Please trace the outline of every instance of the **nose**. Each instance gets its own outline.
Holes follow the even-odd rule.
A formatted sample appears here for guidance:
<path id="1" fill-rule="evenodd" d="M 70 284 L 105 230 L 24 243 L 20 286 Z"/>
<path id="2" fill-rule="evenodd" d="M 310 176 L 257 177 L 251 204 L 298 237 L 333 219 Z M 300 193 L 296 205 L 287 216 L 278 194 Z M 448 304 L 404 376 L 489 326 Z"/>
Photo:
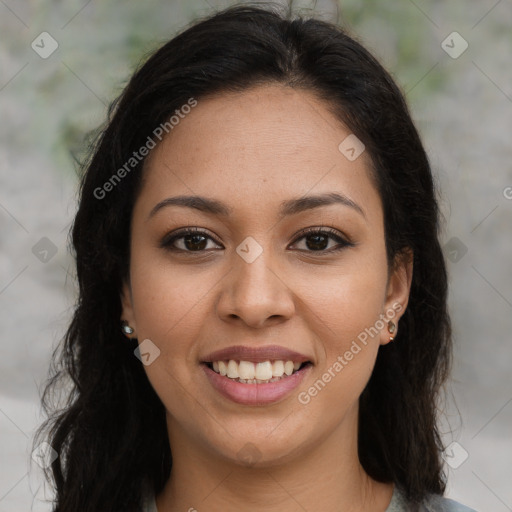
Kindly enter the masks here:
<path id="1" fill-rule="evenodd" d="M 283 322 L 292 317 L 295 310 L 292 292 L 285 282 L 276 265 L 272 264 L 264 250 L 255 260 L 249 263 L 235 253 L 233 267 L 223 279 L 220 296 L 217 305 L 217 313 L 224 321 L 237 323 L 242 322 L 253 328 L 260 328 L 275 323 Z"/>

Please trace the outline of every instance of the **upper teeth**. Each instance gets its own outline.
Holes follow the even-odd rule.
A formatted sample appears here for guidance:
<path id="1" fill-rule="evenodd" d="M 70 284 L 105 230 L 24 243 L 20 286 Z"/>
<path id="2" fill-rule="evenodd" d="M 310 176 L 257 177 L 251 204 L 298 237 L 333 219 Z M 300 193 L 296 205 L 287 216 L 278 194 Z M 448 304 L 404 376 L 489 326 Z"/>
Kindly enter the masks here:
<path id="1" fill-rule="evenodd" d="M 230 378 L 235 379 L 239 378 L 247 380 L 255 379 L 262 380 L 269 380 L 275 377 L 281 377 L 283 374 L 290 375 L 301 366 L 302 362 L 294 362 L 290 360 L 286 361 L 280 360 L 255 363 L 248 361 L 241 361 L 229 360 L 228 362 L 224 361 L 213 361 L 213 367 L 214 371 Z"/>

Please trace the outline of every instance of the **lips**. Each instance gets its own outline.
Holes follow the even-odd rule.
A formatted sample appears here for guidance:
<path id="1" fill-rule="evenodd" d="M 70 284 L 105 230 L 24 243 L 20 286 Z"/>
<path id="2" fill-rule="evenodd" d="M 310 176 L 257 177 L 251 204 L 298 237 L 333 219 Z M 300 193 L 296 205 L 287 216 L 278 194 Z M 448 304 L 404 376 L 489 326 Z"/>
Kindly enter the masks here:
<path id="1" fill-rule="evenodd" d="M 238 345 L 218 350 L 204 356 L 201 360 L 202 363 L 211 363 L 215 361 L 234 360 L 238 361 L 242 360 L 256 363 L 261 362 L 278 360 L 298 362 L 302 363 L 307 362 L 314 363 L 313 359 L 308 356 L 286 348 L 276 345 L 272 345 L 261 347 L 254 347 Z"/>
<path id="2" fill-rule="evenodd" d="M 215 351 L 201 358 L 201 367 L 208 380 L 214 389 L 226 398 L 239 404 L 257 406 L 269 405 L 284 400 L 311 373 L 314 362 L 312 357 L 278 345 L 271 345 L 260 347 L 237 345 Z M 267 364 L 264 368 L 254 369 L 251 364 L 258 366 Z M 248 371 L 250 364 L 252 371 L 256 370 L 256 375 Z M 228 363 L 226 376 L 226 367 L 220 368 L 224 363 Z M 269 377 L 269 361 L 272 363 Z M 251 373 L 254 378 L 242 374 Z M 245 370 L 240 369 L 243 363 Z"/>
<path id="3" fill-rule="evenodd" d="M 310 374 L 313 366 L 309 364 L 289 376 L 285 376 L 276 382 L 253 384 L 240 383 L 225 376 L 222 376 L 211 369 L 206 364 L 200 364 L 203 371 L 212 388 L 225 398 L 240 405 L 253 406 L 267 406 L 282 401 L 289 397 L 292 393 Z"/>

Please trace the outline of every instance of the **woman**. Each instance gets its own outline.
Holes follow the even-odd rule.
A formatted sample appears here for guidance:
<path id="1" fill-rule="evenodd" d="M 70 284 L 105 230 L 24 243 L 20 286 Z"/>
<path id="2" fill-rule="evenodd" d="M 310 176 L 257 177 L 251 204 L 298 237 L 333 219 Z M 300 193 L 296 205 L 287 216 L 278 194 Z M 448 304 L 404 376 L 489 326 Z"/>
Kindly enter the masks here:
<path id="1" fill-rule="evenodd" d="M 76 387 L 65 410 L 54 417 L 46 438 L 59 455 L 51 467 L 56 489 L 55 512 L 141 510 L 154 512 L 239 510 L 246 511 L 469 511 L 443 496 L 445 481 L 440 455 L 443 448 L 436 424 L 436 401 L 450 366 L 451 332 L 447 306 L 447 275 L 438 237 L 439 212 L 429 163 L 401 93 L 389 75 L 363 47 L 338 27 L 318 20 L 289 19 L 278 11 L 246 6 L 233 7 L 200 21 L 164 45 L 136 72 L 115 106 L 85 168 L 72 234 L 80 296 L 61 354 L 62 369 L 44 391 L 43 401 L 62 375 L 70 374 Z"/>

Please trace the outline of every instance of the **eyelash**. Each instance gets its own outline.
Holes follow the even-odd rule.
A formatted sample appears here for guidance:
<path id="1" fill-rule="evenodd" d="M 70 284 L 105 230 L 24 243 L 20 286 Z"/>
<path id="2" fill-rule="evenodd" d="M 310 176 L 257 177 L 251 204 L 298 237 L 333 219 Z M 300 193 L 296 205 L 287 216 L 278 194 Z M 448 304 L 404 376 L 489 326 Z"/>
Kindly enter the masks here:
<path id="1" fill-rule="evenodd" d="M 353 247 L 355 244 L 348 241 L 339 234 L 335 229 L 326 227 L 327 228 L 307 228 L 300 231 L 292 244 L 293 245 L 302 239 L 309 235 L 326 235 L 338 242 L 339 246 L 331 249 L 314 251 L 315 250 L 300 250 L 303 252 L 318 254 L 330 254 L 341 250 L 348 247 Z M 202 235 L 214 241 L 218 245 L 222 245 L 205 231 L 195 228 L 185 228 L 169 235 L 166 235 L 160 244 L 160 247 L 173 252 L 192 253 L 190 254 L 198 253 L 196 254 L 205 253 L 205 249 L 196 251 L 192 251 L 173 247 L 174 242 L 189 235 Z"/>

